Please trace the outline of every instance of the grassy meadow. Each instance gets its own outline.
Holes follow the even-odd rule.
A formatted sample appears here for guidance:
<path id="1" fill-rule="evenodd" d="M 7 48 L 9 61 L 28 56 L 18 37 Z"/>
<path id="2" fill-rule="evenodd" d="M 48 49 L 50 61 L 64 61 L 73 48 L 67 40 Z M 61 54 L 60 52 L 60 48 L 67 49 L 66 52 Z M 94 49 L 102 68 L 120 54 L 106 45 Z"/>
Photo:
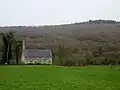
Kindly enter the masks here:
<path id="1" fill-rule="evenodd" d="M 68 67 L 50 66 L 0 66 L 0 90 L 120 90 L 120 70 L 112 69 L 110 67 L 106 66 L 94 66 L 76 67 Z M 120 68 L 119 66 L 118 68 Z"/>

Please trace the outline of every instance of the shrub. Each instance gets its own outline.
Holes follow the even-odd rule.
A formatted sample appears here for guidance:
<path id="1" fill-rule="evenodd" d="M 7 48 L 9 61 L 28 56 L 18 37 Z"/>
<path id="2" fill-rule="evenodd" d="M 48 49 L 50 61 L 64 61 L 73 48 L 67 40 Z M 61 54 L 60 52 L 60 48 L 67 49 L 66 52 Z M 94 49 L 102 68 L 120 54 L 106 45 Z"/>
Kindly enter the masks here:
<path id="1" fill-rule="evenodd" d="M 95 65 L 101 65 L 102 64 L 101 60 L 102 62 L 103 58 L 95 58 L 93 59 L 92 60 L 92 64 Z"/>
<path id="2" fill-rule="evenodd" d="M 49 64 L 40 64 L 43 65 L 51 65 Z"/>
<path id="3" fill-rule="evenodd" d="M 28 65 L 34 65 L 36 64 L 30 63 L 25 64 Z"/>
<path id="4" fill-rule="evenodd" d="M 41 65 L 41 63 L 28 63 L 25 65 Z"/>
<path id="5" fill-rule="evenodd" d="M 85 53 L 85 58 L 87 62 L 88 65 L 92 63 L 92 61 L 93 57 L 92 52 L 88 51 L 86 52 Z"/>
<path id="6" fill-rule="evenodd" d="M 73 59 L 71 61 L 72 65 L 75 66 L 83 66 L 87 65 L 87 63 L 86 59 L 83 55 L 79 54 L 74 54 L 72 55 Z"/>
<path id="7" fill-rule="evenodd" d="M 41 65 L 41 63 L 36 63 L 36 65 Z"/>

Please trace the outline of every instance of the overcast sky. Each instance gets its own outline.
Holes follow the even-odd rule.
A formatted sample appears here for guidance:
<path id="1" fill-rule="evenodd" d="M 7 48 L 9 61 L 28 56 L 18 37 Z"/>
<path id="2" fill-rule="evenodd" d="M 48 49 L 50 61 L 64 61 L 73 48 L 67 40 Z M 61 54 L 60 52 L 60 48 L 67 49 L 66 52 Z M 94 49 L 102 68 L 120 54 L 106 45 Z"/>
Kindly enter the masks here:
<path id="1" fill-rule="evenodd" d="M 68 23 L 79 22 L 88 20 L 93 19 L 105 19 L 120 20 L 120 0 L 0 0 L 0 25 L 37 25 L 60 24 Z"/>

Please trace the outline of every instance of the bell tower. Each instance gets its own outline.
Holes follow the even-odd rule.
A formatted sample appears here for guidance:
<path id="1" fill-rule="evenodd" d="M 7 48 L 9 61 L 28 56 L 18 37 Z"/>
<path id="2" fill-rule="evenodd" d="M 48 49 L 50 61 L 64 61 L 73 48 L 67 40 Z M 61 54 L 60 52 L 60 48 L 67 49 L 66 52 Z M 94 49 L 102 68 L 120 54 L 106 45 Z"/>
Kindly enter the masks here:
<path id="1" fill-rule="evenodd" d="M 24 63 L 25 59 L 24 53 L 25 51 L 25 40 L 23 40 L 22 43 L 22 52 L 21 63 Z"/>

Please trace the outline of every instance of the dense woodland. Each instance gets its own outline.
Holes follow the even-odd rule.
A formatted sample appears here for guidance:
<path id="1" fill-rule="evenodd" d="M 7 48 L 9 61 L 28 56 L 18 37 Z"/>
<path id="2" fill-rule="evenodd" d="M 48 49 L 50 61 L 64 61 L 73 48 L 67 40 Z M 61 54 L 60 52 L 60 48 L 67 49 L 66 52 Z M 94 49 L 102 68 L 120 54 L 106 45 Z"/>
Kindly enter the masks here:
<path id="1" fill-rule="evenodd" d="M 33 49 L 48 48 L 52 49 L 53 55 L 53 60 L 54 64 L 59 65 L 63 65 L 68 66 L 66 65 L 72 66 L 72 65 L 76 66 L 85 65 L 91 65 L 89 64 L 95 65 L 99 65 L 120 64 L 120 22 L 111 20 L 91 20 L 87 22 L 86 22 L 65 25 L 61 25 L 41 26 L 16 26 L 4 27 L 0 27 L 0 49 L 1 53 L 3 50 L 4 52 L 3 47 L 5 45 L 3 41 L 3 36 L 7 34 L 5 33 L 12 32 L 16 32 L 14 33 L 13 34 L 15 42 L 16 41 L 26 40 L 26 48 L 28 49 L 32 48 Z M 12 50 L 10 51 L 18 53 L 16 52 L 19 52 L 19 49 Z M 16 46 L 12 46 L 15 48 L 17 48 L 17 46 L 15 43 Z M 16 57 L 16 61 L 17 59 L 19 57 Z M 19 43 L 18 47 L 20 45 Z M 3 55 L 2 53 L 1 57 Z"/>

